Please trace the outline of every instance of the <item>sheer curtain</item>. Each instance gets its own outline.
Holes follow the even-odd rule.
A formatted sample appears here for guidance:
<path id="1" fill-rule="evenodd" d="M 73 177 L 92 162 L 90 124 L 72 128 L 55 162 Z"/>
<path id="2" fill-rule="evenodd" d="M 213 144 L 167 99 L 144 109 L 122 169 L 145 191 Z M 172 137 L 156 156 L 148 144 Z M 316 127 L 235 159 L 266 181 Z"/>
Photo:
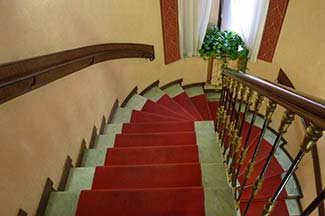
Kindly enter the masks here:
<path id="1" fill-rule="evenodd" d="M 179 32 L 180 52 L 182 58 L 187 57 L 197 56 L 205 35 L 209 20 L 212 3 L 213 0 L 178 0 L 179 13 Z"/>
<path id="2" fill-rule="evenodd" d="M 224 0 L 222 10 L 222 19 L 221 30 L 230 30 L 235 32 L 242 37 L 247 47 L 250 51 L 249 57 L 251 61 L 256 61 L 261 41 L 265 23 L 269 1 L 270 0 Z"/>

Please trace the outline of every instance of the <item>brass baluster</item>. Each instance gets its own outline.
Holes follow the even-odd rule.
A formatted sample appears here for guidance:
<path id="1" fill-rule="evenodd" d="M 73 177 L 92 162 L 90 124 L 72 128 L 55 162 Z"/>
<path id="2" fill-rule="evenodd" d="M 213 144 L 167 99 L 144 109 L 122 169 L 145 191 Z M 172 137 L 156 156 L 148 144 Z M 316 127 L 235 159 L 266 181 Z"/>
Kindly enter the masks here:
<path id="1" fill-rule="evenodd" d="M 224 106 L 220 106 L 218 110 L 217 118 L 217 122 L 216 131 L 219 131 L 219 127 L 221 127 L 222 123 L 224 108 Z"/>
<path id="2" fill-rule="evenodd" d="M 220 112 L 220 108 L 223 108 L 223 104 L 225 92 L 226 87 L 227 83 L 226 84 L 227 80 L 225 79 L 227 79 L 223 74 L 222 77 L 222 83 L 221 96 L 219 102 L 219 107 L 217 117 L 216 127 L 216 131 L 218 131 L 219 126 L 220 122 L 220 118 L 219 116 Z"/>
<path id="3" fill-rule="evenodd" d="M 233 96 L 232 94 L 233 101 L 231 109 L 231 121 L 233 118 L 234 113 L 235 115 L 236 107 L 237 99 L 239 98 L 242 87 L 242 84 L 236 81 L 235 80 L 235 84 L 233 86 Z"/>
<path id="4" fill-rule="evenodd" d="M 223 146 L 226 147 L 224 138 L 229 134 L 227 133 L 229 130 L 230 118 L 229 111 L 231 107 L 232 104 L 233 86 L 237 84 L 234 83 L 236 82 L 231 79 L 229 81 L 228 90 L 227 103 L 224 110 L 227 116 L 227 118 L 229 118 L 228 124 L 223 126 L 223 132 L 221 132 L 222 136 L 219 136 L 219 140 L 220 139 Z M 223 148 L 225 149 L 227 148 Z"/>
<path id="5" fill-rule="evenodd" d="M 252 157 L 249 164 L 251 165 L 250 169 L 253 169 L 254 167 L 256 157 L 260 146 L 267 128 L 271 122 L 272 118 L 272 116 L 274 113 L 277 106 L 277 104 L 272 101 L 269 101 L 267 105 L 266 112 L 264 116 L 264 121 L 262 129 L 256 146 Z M 253 190 L 248 201 L 244 211 L 243 214 L 243 216 L 245 216 L 247 213 L 253 199 L 257 192 L 258 191 L 259 191 L 262 185 L 262 182 L 258 181 L 256 181 L 255 186 L 254 184 Z M 246 175 L 242 184 L 242 189 L 245 187 L 247 180 Z M 238 200 L 240 198 L 239 196 Z"/>
<path id="6" fill-rule="evenodd" d="M 265 164 L 260 174 L 255 183 L 256 190 L 255 193 L 254 197 L 255 196 L 262 186 L 263 180 L 264 182 L 264 177 L 269 166 L 272 158 L 276 151 L 284 134 L 287 132 L 288 128 L 292 123 L 294 119 L 294 114 L 289 111 L 285 111 L 282 117 L 280 125 L 278 130 L 278 134 L 274 143 L 271 151 L 269 154 Z M 237 169 L 237 174 L 236 179 L 238 178 L 238 174 L 239 172 Z M 238 199 L 237 202 L 239 206 L 239 199 Z M 243 161 L 239 162 L 242 163 Z"/>
<path id="7" fill-rule="evenodd" d="M 232 93 L 231 90 L 232 92 L 232 86 L 234 82 L 233 81 L 231 78 L 228 78 L 228 82 L 226 88 L 226 92 L 227 92 L 225 100 L 225 102 L 224 106 L 226 111 L 228 111 L 228 107 L 230 106 L 230 102 Z M 227 113 L 228 115 L 228 112 Z"/>
<path id="8" fill-rule="evenodd" d="M 238 200 L 240 200 L 240 198 L 244 190 L 246 183 L 247 180 L 251 175 L 254 170 L 256 153 L 257 153 L 255 148 L 255 150 L 254 153 L 248 164 L 247 168 L 246 168 L 244 180 L 239 191 L 239 193 L 237 199 Z M 256 116 L 261 106 L 264 99 L 265 98 L 258 93 L 256 96 L 254 108 L 253 118 L 251 124 L 254 124 Z M 243 146 L 247 146 L 249 142 L 249 139 L 251 134 L 251 130 L 249 130 L 246 138 L 245 145 Z M 263 134 L 261 133 L 260 137 L 260 141 L 264 134 L 266 127 L 265 126 Z M 250 129 L 252 128 L 250 124 Z"/>
<path id="9" fill-rule="evenodd" d="M 238 110 L 235 122 L 235 128 L 239 128 L 240 121 L 240 117 L 241 109 L 243 102 L 247 101 L 247 98 L 249 93 L 249 89 L 247 86 L 243 87 L 243 86 L 240 82 L 239 87 L 239 93 L 240 101 Z M 232 157 L 232 161 L 230 165 L 230 170 L 232 178 L 232 185 L 234 189 L 235 185 L 236 181 L 234 181 L 235 173 L 235 169 L 237 158 L 238 152 L 240 151 L 241 143 L 241 138 L 240 136 L 241 132 L 239 132 L 237 136 L 238 136 L 236 142 L 235 142 L 236 147 L 233 153 Z M 246 111 L 244 114 L 244 116 L 245 116 L 247 109 L 244 110 Z M 248 106 L 245 107 L 248 108 Z M 239 130 L 242 131 L 242 130 L 243 129 Z"/>
<path id="10" fill-rule="evenodd" d="M 245 119 L 248 112 L 249 108 L 252 104 L 253 94 L 254 96 L 254 91 L 251 90 L 247 87 L 245 87 L 244 95 L 243 96 L 243 100 L 245 103 L 246 104 L 245 109 L 241 123 L 240 129 L 239 132 L 239 141 L 241 144 L 242 140 L 242 134 L 245 122 Z M 243 163 L 247 153 L 247 147 L 243 147 L 242 150 L 240 157 L 238 162 L 236 161 L 233 162 L 238 164 L 238 168 L 236 169 L 234 166 L 233 171 L 235 174 L 232 175 L 233 179 L 233 186 L 234 188 L 236 184 L 236 180 L 238 177 L 240 169 L 238 169 Z M 236 193 L 235 196 L 236 198 Z"/>
<path id="11" fill-rule="evenodd" d="M 315 145 L 322 135 L 322 129 L 316 126 L 311 123 L 308 127 L 307 127 L 305 136 L 303 141 L 300 147 L 300 150 L 290 167 L 285 176 L 282 180 L 279 187 L 273 196 L 267 203 L 264 208 L 263 212 L 263 216 L 269 216 L 272 212 L 276 204 L 277 199 L 287 183 L 290 177 L 291 177 L 306 153 L 310 152 L 313 146 Z"/>
<path id="12" fill-rule="evenodd" d="M 280 142 L 283 136 L 288 130 L 289 127 L 292 123 L 294 119 L 294 114 L 288 110 L 284 112 L 281 121 L 280 126 L 278 130 L 278 134 L 275 140 L 270 153 L 269 154 L 267 158 L 264 166 L 260 174 L 256 179 L 253 189 L 253 191 L 249 200 L 254 198 L 255 195 L 259 192 L 262 187 L 263 181 L 264 181 L 264 177 L 269 166 L 271 162 L 273 156 L 277 150 L 280 144 Z M 248 208 L 247 210 L 244 211 L 248 211 Z"/>
<path id="13" fill-rule="evenodd" d="M 238 129 L 234 129 L 234 131 L 232 139 L 231 145 L 233 145 L 233 153 L 236 152 L 238 152 L 241 144 L 240 136 L 239 138 L 238 133 Z M 228 162 L 226 162 L 227 168 L 228 166 L 228 171 L 229 183 L 232 183 L 233 175 L 234 175 L 233 171 L 234 169 L 234 165 L 233 161 L 234 159 L 233 156 L 230 165 L 229 163 L 230 159 L 228 159 L 229 157 L 227 158 Z M 228 153 L 228 157 L 230 154 L 231 153 Z M 235 189 L 234 186 L 233 189 Z"/>
<path id="14" fill-rule="evenodd" d="M 248 87 L 244 87 L 242 83 L 239 83 L 238 90 L 237 95 L 238 93 L 238 98 L 240 98 L 240 100 L 237 114 L 235 118 L 236 119 L 235 122 L 235 128 L 238 128 L 239 121 L 241 110 L 242 104 L 245 98 L 244 99 L 245 94 L 247 98 L 248 90 L 249 90 Z"/>
<path id="15" fill-rule="evenodd" d="M 249 146 L 248 145 L 250 138 L 252 130 L 253 127 L 256 119 L 257 114 L 259 110 L 264 99 L 265 98 L 258 93 L 257 92 L 255 99 L 253 110 L 253 114 L 249 127 L 246 137 L 245 142 L 243 146 L 243 149 L 245 149 Z M 250 173 L 252 165 L 250 165 L 247 170 L 247 174 L 251 175 L 250 174 Z M 241 165 L 242 164 L 239 164 L 237 170 L 238 174 L 241 166 Z M 239 196 L 239 198 L 243 190 L 240 190 Z M 244 122 L 241 123 L 244 124 Z"/>
<path id="16" fill-rule="evenodd" d="M 222 125 L 223 128 L 220 135 L 219 140 L 220 141 L 223 148 L 225 149 L 226 147 L 225 148 L 225 143 L 220 139 L 226 135 L 224 134 L 228 131 L 226 130 L 229 130 L 230 124 L 231 123 L 230 120 L 230 116 L 226 114 L 228 113 L 224 110 L 223 115 L 223 119 L 222 123 L 223 127 Z"/>
<path id="17" fill-rule="evenodd" d="M 227 79 L 225 86 L 226 84 L 225 94 L 223 102 L 224 112 L 226 112 L 227 115 L 228 105 L 229 107 L 229 102 L 230 98 L 229 100 L 230 91 L 232 84 L 232 80 L 230 78 L 226 78 L 226 81 Z M 219 140 L 220 138 L 221 140 L 220 135 L 221 134 L 224 127 L 224 125 L 220 125 L 218 129 L 219 136 Z"/>
<path id="18" fill-rule="evenodd" d="M 226 96 L 227 90 L 227 88 L 229 84 L 229 80 L 230 81 L 228 77 L 224 76 L 222 78 L 223 82 L 222 80 L 222 89 L 223 93 L 220 99 L 221 99 L 220 102 L 221 100 L 221 105 L 223 105 L 224 107 L 225 103 Z"/>
<path id="19" fill-rule="evenodd" d="M 232 148 L 233 140 L 235 136 L 234 132 L 235 134 L 234 122 L 230 120 L 229 128 L 228 126 L 227 131 L 227 141 L 224 145 L 224 147 L 227 142 L 228 146 L 228 147 L 223 149 L 224 162 L 227 166 L 229 164 L 226 161 L 227 155 L 229 155 Z M 228 145 L 228 140 L 230 137 L 230 141 Z M 228 118 L 230 119 L 230 117 Z M 227 167 L 228 169 L 228 166 Z"/>
<path id="20" fill-rule="evenodd" d="M 230 171 L 232 177 L 234 174 L 233 172 L 236 160 L 237 154 L 239 151 L 240 146 L 241 142 L 241 137 L 239 137 L 238 127 L 240 114 L 241 109 L 244 97 L 245 92 L 249 93 L 248 92 L 248 88 L 243 88 L 243 84 L 239 83 L 238 85 L 237 92 L 238 98 L 240 98 L 240 100 L 239 104 L 238 111 L 236 114 L 235 121 L 235 129 L 237 129 L 237 136 L 235 141 L 234 139 L 234 152 L 233 150 L 232 155 L 228 154 L 227 163 L 228 164 L 231 156 L 231 159 L 232 157 L 231 163 L 229 166 L 230 168 L 229 173 Z M 246 96 L 247 98 L 247 95 Z"/>
<path id="21" fill-rule="evenodd" d="M 225 103 L 227 91 L 226 91 L 228 84 L 228 78 L 226 76 L 222 76 L 222 89 L 221 96 L 219 104 L 218 115 L 216 127 L 216 131 L 220 131 L 221 124 L 222 120 L 222 116 L 218 116 L 223 114 L 223 110 L 225 109 Z"/>
<path id="22" fill-rule="evenodd" d="M 236 135 L 238 139 L 238 132 L 237 126 L 238 128 L 238 118 L 240 114 L 241 105 L 242 101 L 242 97 L 241 97 L 243 93 L 243 85 L 240 83 L 238 83 L 236 91 L 236 95 L 235 100 L 233 107 L 233 110 L 231 115 L 231 119 L 236 110 L 236 103 L 238 98 L 241 98 L 238 112 L 237 112 L 234 122 L 235 120 L 235 123 L 234 127 L 236 130 L 237 128 L 237 133 Z M 226 163 L 230 168 L 229 172 L 230 171 L 232 174 L 232 163 L 230 166 L 229 163 L 231 157 L 232 158 L 233 158 L 236 150 L 237 148 L 237 143 L 238 143 L 237 139 L 232 141 L 234 141 L 234 143 L 231 143 L 231 147 L 235 147 L 230 149 L 227 156 Z"/>
<path id="23" fill-rule="evenodd" d="M 233 120 L 232 119 L 236 103 L 237 97 L 237 90 L 238 82 L 236 81 L 235 80 L 232 86 L 232 93 L 230 102 L 230 106 L 228 108 L 228 115 L 230 116 L 230 120 L 232 124 L 233 122 Z M 230 144 L 229 141 L 229 136 L 231 136 L 231 134 L 228 127 L 228 129 L 222 138 L 222 143 L 223 141 L 226 145 L 223 146 L 229 145 L 228 146 L 228 152 L 231 152 L 232 148 L 231 142 Z M 223 155 L 226 155 L 226 148 L 224 148 Z"/>

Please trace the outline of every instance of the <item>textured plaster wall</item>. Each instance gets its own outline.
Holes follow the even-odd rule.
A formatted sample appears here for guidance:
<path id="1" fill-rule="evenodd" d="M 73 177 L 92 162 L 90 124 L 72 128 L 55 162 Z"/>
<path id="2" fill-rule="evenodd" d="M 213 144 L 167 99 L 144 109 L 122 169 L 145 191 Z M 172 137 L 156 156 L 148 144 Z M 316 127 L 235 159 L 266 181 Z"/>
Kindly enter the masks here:
<path id="1" fill-rule="evenodd" d="M 325 17 L 325 1 L 321 0 L 315 0 L 311 3 L 303 0 L 290 1 L 274 57 L 272 64 L 261 61 L 249 64 L 250 73 L 272 80 L 276 79 L 280 67 L 283 68 L 290 79 L 298 90 L 320 98 L 325 99 L 325 42 L 324 38 L 325 32 L 325 27 L 324 23 Z M 304 192 L 304 199 L 302 199 L 302 205 L 305 207 L 310 203 L 315 195 L 315 188 L 311 154 L 309 154 L 304 159 L 299 167 L 297 174 Z M 294 157 L 299 149 L 304 132 L 300 124 L 299 118 L 297 117 L 294 125 L 291 126 L 286 137 L 288 143 L 286 147 Z M 322 172 L 323 186 L 325 185 L 325 160 L 322 156 L 325 151 L 325 138 L 323 137 L 318 144 L 318 150 L 320 155 Z M 277 118 L 280 119 L 279 113 Z M 315 211 L 314 215 L 318 215 Z M 276 127 L 279 125 L 275 123 Z"/>
<path id="2" fill-rule="evenodd" d="M 7 1 L 0 0 L 0 24 L 1 28 L 0 41 L 0 63 L 46 54 L 58 51 L 94 44 L 116 42 L 128 42 L 154 44 L 156 53 L 156 59 L 153 63 L 142 59 L 133 59 L 117 60 L 96 65 L 43 87 L 0 106 L 0 204 L 0 215 L 16 215 L 19 208 L 25 209 L 30 215 L 34 215 L 47 176 L 54 180 L 56 188 L 59 180 L 66 156 L 70 155 L 75 163 L 82 138 L 89 139 L 93 124 L 99 125 L 103 114 L 107 115 L 115 99 L 122 100 L 136 84 L 141 89 L 159 78 L 162 84 L 183 77 L 185 83 L 204 81 L 206 74 L 206 63 L 200 59 L 194 58 L 179 61 L 169 65 L 164 65 L 162 36 L 159 0 L 94 0 L 90 1 L 82 0 L 75 1 L 57 0 L 28 1 L 18 0 Z"/>

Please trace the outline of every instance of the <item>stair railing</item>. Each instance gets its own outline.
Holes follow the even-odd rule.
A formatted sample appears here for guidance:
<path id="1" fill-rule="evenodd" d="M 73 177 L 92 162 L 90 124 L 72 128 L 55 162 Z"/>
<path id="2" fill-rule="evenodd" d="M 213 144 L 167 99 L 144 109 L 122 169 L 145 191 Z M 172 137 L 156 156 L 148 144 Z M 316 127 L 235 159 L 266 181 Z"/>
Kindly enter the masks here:
<path id="1" fill-rule="evenodd" d="M 98 44 L 60 52 L 13 62 L 0 65 L 0 104 L 54 81 L 61 78 L 95 64 L 106 61 L 115 59 L 132 58 L 147 58 L 151 60 L 155 59 L 154 48 L 152 45 L 126 43 L 111 43 L 109 44 Z"/>
<path id="2" fill-rule="evenodd" d="M 323 187 L 322 184 L 321 171 L 319 159 L 318 147 L 319 146 L 315 145 L 312 150 L 311 153 L 312 155 L 315 180 L 315 186 L 317 194 L 321 194 L 324 193 Z M 282 69 L 280 69 L 277 78 L 277 83 L 281 84 L 290 88 L 295 89 L 294 85 L 286 74 Z M 318 207 L 318 212 L 319 216 L 325 216 L 325 206 L 324 202 L 320 202 L 320 204 Z M 301 122 L 305 129 L 306 128 L 307 128 L 308 123 L 307 122 L 304 118 L 301 118 Z"/>
<path id="3" fill-rule="evenodd" d="M 227 68 L 222 72 L 222 80 L 221 99 L 219 104 L 218 117 L 216 127 L 223 150 L 224 161 L 228 169 L 229 180 L 233 188 L 237 208 L 239 208 L 241 197 L 247 182 L 253 172 L 257 155 L 266 130 L 271 122 L 274 113 L 278 104 L 286 109 L 283 114 L 279 127 L 276 139 L 268 156 L 261 172 L 257 177 L 248 201 L 242 215 L 246 215 L 256 195 L 263 186 L 264 178 L 272 159 L 280 145 L 281 140 L 294 120 L 296 114 L 308 120 L 309 124 L 306 130 L 305 136 L 300 146 L 300 150 L 274 194 L 269 200 L 261 213 L 262 216 L 270 215 L 274 208 L 278 198 L 290 178 L 294 173 L 305 154 L 311 151 L 321 136 L 325 127 L 325 113 L 324 100 L 312 97 L 298 92 L 293 89 L 282 86 L 251 75 Z M 262 105 L 264 98 L 268 100 L 265 114 L 263 115 L 264 121 L 261 131 L 256 138 L 252 137 L 252 132 L 254 123 Z M 244 179 L 240 187 L 237 187 L 237 181 L 241 168 L 244 164 L 245 160 L 249 160 L 248 164 L 245 168 Z M 251 116 L 249 127 L 244 138 L 243 133 L 244 123 L 249 113 Z M 247 158 L 248 145 L 252 141 L 256 144 L 251 158 Z M 241 113 L 243 105 L 245 108 L 242 116 Z"/>

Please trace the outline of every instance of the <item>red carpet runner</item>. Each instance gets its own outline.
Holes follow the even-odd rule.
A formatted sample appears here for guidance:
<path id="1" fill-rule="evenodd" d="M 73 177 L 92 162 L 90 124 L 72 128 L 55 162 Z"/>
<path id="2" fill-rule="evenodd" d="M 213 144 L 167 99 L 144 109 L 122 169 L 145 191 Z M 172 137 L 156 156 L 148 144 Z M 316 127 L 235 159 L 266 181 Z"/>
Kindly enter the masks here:
<path id="1" fill-rule="evenodd" d="M 80 196 L 76 216 L 100 216 L 104 215 L 117 216 L 205 216 L 204 196 L 198 146 L 196 144 L 196 138 L 194 121 L 207 120 L 215 120 L 219 102 L 209 102 L 203 94 L 191 98 L 184 92 L 173 98 L 165 95 L 156 102 L 147 101 L 141 111 L 133 110 L 130 122 L 123 124 L 122 133 L 116 135 L 114 148 L 107 149 L 105 163 L 96 169 L 91 190 L 82 191 Z M 278 185 L 284 170 L 274 157 L 267 175 L 263 189 L 256 197 L 248 214 L 254 216 L 261 212 L 266 202 L 275 191 L 274 185 Z M 255 179 L 262 168 L 272 146 L 264 140 L 261 146 L 261 153 L 257 157 L 255 169 L 243 194 L 240 206 L 240 210 L 242 211 L 250 194 Z M 239 182 L 243 182 L 244 170 L 253 152 L 260 129 L 255 126 L 249 144 L 250 148 L 239 176 Z M 272 215 L 289 215 L 284 200 L 287 196 L 287 191 L 283 191 Z M 244 141 L 250 124 L 246 123 L 243 135 Z"/>

